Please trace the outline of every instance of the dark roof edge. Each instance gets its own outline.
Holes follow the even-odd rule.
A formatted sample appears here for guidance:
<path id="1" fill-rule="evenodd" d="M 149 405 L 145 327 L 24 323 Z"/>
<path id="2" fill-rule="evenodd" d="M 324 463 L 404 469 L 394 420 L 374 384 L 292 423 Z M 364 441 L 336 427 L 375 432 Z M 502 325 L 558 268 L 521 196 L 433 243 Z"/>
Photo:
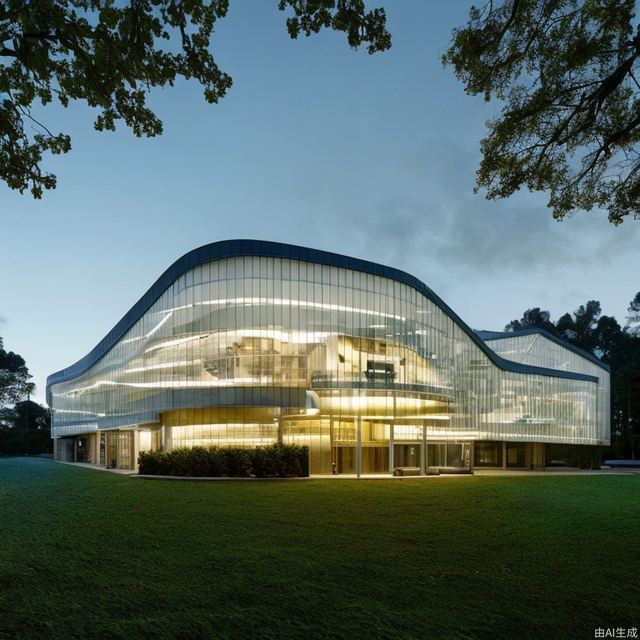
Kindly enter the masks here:
<path id="1" fill-rule="evenodd" d="M 590 361 L 606 371 L 610 373 L 610 367 L 595 355 L 560 338 L 541 328 L 535 327 L 506 332 L 486 331 L 476 331 L 482 340 L 486 342 L 523 336 L 538 334 L 566 349 L 567 349 Z"/>
<path id="2" fill-rule="evenodd" d="M 505 359 L 497 354 L 451 309 L 428 287 L 414 276 L 400 270 L 361 259 L 310 248 L 269 241 L 236 239 L 216 242 L 199 247 L 182 256 L 172 264 L 96 346 L 87 355 L 68 367 L 52 374 L 47 379 L 47 396 L 51 385 L 72 379 L 85 372 L 107 354 L 126 333 L 151 307 L 171 284 L 187 271 L 207 262 L 228 258 L 248 256 L 291 259 L 349 269 L 395 280 L 412 287 L 432 301 L 458 325 L 498 368 L 508 371 L 598 382 L 598 377 L 520 364 Z"/>

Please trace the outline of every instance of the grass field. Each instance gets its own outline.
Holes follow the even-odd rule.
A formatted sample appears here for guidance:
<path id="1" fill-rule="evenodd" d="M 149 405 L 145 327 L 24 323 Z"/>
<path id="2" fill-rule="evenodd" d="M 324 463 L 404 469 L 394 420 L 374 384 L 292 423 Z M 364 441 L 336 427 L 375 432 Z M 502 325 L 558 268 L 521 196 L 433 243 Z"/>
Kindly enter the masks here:
<path id="1" fill-rule="evenodd" d="M 640 476 L 478 477 L 359 481 L 322 480 L 208 483 L 143 480 L 31 459 L 0 459 L 0 638 L 452 638 L 593 638 L 596 627 L 640 627 Z"/>

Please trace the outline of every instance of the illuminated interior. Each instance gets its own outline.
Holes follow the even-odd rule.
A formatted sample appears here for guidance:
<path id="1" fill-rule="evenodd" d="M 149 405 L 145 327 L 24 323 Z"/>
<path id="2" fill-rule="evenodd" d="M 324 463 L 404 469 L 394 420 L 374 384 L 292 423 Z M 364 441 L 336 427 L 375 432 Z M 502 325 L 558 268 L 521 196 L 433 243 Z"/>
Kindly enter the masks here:
<path id="1" fill-rule="evenodd" d="M 355 259 L 274 243 L 230 241 L 209 245 L 187 255 L 172 266 L 90 355 L 48 379 L 47 395 L 53 414 L 52 430 L 58 459 L 82 461 L 134 469 L 139 451 L 199 445 L 253 447 L 278 442 L 308 445 L 311 474 L 391 473 L 399 466 L 427 474 L 431 468 L 470 468 L 474 466 L 541 466 L 543 443 L 609 444 L 609 372 L 599 360 L 540 333 L 475 334 L 427 287 L 408 274 Z"/>

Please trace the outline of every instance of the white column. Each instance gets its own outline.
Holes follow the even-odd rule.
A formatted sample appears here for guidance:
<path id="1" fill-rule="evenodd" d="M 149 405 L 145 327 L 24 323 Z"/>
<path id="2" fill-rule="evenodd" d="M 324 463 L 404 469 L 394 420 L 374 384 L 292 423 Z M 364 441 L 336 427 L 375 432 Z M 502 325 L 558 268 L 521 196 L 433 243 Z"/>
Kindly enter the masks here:
<path id="1" fill-rule="evenodd" d="M 360 478 L 361 473 L 362 461 L 362 449 L 361 418 L 362 417 L 358 416 L 355 418 L 356 422 L 356 435 L 357 439 L 356 446 L 356 472 L 357 478 Z"/>
<path id="2" fill-rule="evenodd" d="M 139 443 L 139 432 L 137 429 L 133 431 L 133 449 L 132 453 L 133 457 L 133 466 L 134 470 L 138 470 Z"/>
<path id="3" fill-rule="evenodd" d="M 427 446 L 426 425 L 426 421 L 423 421 L 422 445 L 421 466 L 421 471 L 422 475 L 426 475 L 427 471 Z"/>

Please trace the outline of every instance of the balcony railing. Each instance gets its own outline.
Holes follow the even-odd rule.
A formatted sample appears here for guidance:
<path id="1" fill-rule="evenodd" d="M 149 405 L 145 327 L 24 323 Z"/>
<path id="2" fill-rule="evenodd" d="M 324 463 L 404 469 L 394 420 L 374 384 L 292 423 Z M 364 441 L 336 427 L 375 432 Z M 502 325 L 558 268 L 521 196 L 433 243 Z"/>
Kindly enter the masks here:
<path id="1" fill-rule="evenodd" d="M 425 394 L 430 396 L 449 400 L 453 398 L 453 388 L 449 386 L 421 383 L 403 383 L 395 381 L 395 377 L 387 376 L 374 376 L 368 375 L 364 372 L 348 377 L 342 375 L 338 376 L 336 372 L 327 373 L 312 373 L 310 382 L 312 390 L 347 389 L 384 390 Z"/>

